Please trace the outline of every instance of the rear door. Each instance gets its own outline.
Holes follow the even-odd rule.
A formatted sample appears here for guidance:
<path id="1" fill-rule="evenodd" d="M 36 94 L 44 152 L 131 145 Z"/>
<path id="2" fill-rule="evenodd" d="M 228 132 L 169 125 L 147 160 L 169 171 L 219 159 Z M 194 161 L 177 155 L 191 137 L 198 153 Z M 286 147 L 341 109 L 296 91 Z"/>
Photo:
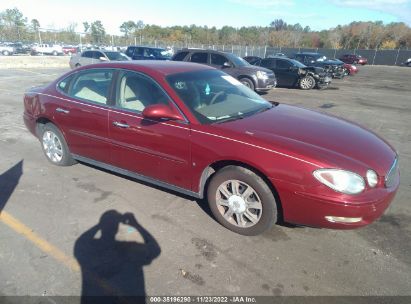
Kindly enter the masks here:
<path id="1" fill-rule="evenodd" d="M 116 86 L 116 103 L 115 110 L 110 111 L 108 128 L 111 142 L 111 163 L 115 166 L 160 181 L 185 189 L 191 190 L 190 133 L 189 124 L 185 121 L 158 121 L 145 119 L 142 115 L 142 111 L 149 105 L 160 103 L 177 109 L 171 99 L 165 92 L 152 78 L 140 73 L 128 71 L 121 71 L 117 77 Z"/>
<path id="2" fill-rule="evenodd" d="M 90 69 L 73 74 L 69 80 L 60 82 L 58 91 L 62 94 L 61 104 L 57 106 L 55 113 L 55 120 L 57 125 L 62 129 L 70 148 L 71 152 L 78 155 L 105 163 L 109 162 L 109 154 L 110 146 L 108 136 L 108 114 L 112 82 L 114 73 L 112 69 Z"/>

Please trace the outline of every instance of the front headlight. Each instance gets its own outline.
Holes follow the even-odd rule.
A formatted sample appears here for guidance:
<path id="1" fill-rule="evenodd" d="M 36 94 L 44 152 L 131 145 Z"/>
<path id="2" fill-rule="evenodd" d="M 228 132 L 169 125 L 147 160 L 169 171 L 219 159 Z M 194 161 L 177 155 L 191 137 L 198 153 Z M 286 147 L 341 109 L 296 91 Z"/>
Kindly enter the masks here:
<path id="1" fill-rule="evenodd" d="M 365 183 L 363 178 L 359 175 L 355 173 L 343 170 L 337 169 L 321 169 L 313 172 L 314 177 L 319 181 L 325 185 L 336 191 L 346 194 L 358 194 L 362 192 L 365 188 Z"/>
<path id="2" fill-rule="evenodd" d="M 257 77 L 258 78 L 264 80 L 268 79 L 268 74 L 265 72 L 261 71 L 257 71 L 256 75 Z"/>

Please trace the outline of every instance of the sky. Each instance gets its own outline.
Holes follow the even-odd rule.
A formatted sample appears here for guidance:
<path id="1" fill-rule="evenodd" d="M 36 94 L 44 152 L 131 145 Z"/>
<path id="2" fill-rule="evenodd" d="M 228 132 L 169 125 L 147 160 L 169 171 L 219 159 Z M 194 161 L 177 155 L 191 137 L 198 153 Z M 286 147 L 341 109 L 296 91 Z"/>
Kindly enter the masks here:
<path id="1" fill-rule="evenodd" d="M 55 29 L 67 28 L 69 24 L 77 23 L 76 31 L 83 32 L 83 21 L 92 22 L 96 20 L 101 20 L 107 33 L 116 35 L 121 33 L 118 27 L 125 21 L 131 20 L 135 21 L 141 20 L 146 24 L 154 24 L 162 26 L 183 25 L 192 25 L 190 24 L 213 26 L 220 28 L 225 25 L 236 27 L 249 26 L 266 26 L 276 19 L 282 19 L 290 24 L 300 23 L 304 27 L 308 25 L 314 30 L 320 30 L 332 28 L 338 25 L 348 24 L 353 21 L 376 21 L 380 20 L 386 23 L 403 21 L 411 26 L 411 0 L 289 0 L 159 0 L 153 1 L 145 0 L 97 1 L 71 0 L 67 1 L 57 0 L 0 0 L 0 11 L 10 8 L 17 7 L 29 21 L 34 18 L 38 19 L 42 28 Z"/>

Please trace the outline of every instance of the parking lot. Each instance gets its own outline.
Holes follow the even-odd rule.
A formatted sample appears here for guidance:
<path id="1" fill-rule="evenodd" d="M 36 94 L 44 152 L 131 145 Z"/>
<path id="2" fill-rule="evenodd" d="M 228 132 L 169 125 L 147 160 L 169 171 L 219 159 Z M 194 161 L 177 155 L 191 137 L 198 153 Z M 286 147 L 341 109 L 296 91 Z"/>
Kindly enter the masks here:
<path id="1" fill-rule="evenodd" d="M 0 292 L 4 295 L 81 295 L 85 288 L 84 279 L 107 293 L 118 290 L 132 295 L 327 295 L 411 295 L 411 89 L 410 85 L 411 69 L 398 67 L 362 66 L 358 75 L 334 81 L 328 89 L 307 91 L 278 88 L 263 96 L 268 100 L 296 105 L 336 115 L 364 125 L 387 139 L 399 152 L 402 183 L 396 198 L 388 211 L 379 221 L 366 228 L 350 231 L 339 231 L 291 226 L 275 226 L 261 236 L 247 237 L 235 234 L 219 225 L 212 217 L 203 202 L 81 164 L 66 168 L 52 166 L 43 155 L 39 143 L 26 129 L 22 120 L 23 104 L 22 95 L 27 88 L 48 83 L 69 68 L 0 69 L 0 278 Z M 118 232 L 112 227 L 104 227 L 103 223 L 118 221 L 118 214 L 132 213 L 140 226 L 140 231 L 120 223 Z M 118 285 L 110 286 L 98 280 L 98 274 L 88 274 L 88 264 L 118 277 Z M 104 242 L 123 242 L 122 251 L 112 251 Z M 116 239 L 106 240 L 99 238 L 99 232 L 108 230 Z M 101 242 L 92 248 L 90 243 Z"/>

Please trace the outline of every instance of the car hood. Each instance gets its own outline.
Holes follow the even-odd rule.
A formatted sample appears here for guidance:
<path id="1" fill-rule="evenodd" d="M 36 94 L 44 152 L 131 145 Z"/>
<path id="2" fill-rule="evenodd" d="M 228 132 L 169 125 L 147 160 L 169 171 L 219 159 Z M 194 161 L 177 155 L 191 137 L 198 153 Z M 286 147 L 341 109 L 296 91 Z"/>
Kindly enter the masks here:
<path id="1" fill-rule="evenodd" d="M 363 174 L 369 169 L 376 170 L 380 176 L 385 176 L 396 157 L 396 153 L 390 145 L 376 134 L 354 123 L 329 115 L 293 106 L 281 104 L 262 113 L 234 121 L 215 125 L 215 126 L 237 134 L 242 141 L 247 137 L 247 142 L 251 142 L 265 148 L 274 150 L 297 158 L 304 159 L 323 168 L 339 168 L 354 171 Z M 362 168 L 363 172 L 358 172 L 358 167 Z"/>

